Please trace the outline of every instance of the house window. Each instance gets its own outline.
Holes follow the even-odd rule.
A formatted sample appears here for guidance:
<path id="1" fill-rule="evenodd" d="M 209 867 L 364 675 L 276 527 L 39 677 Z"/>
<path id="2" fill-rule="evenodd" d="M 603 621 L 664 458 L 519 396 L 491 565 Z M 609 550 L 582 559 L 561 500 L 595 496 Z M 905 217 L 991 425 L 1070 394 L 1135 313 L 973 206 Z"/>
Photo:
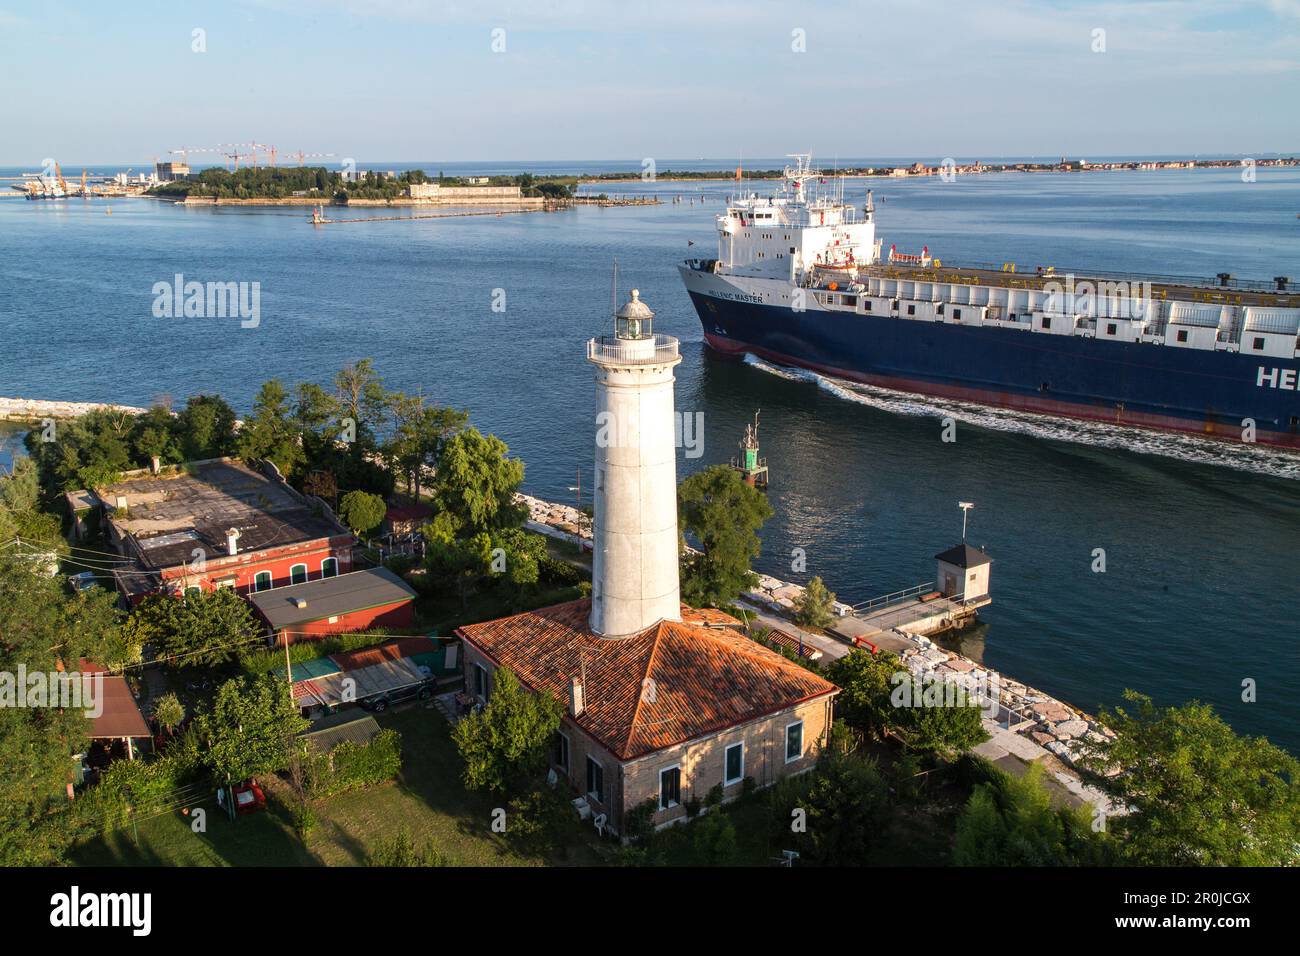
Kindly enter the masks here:
<path id="1" fill-rule="evenodd" d="M 489 699 L 489 677 L 486 668 L 479 664 L 475 664 L 475 692 L 478 697 L 485 702 Z"/>
<path id="2" fill-rule="evenodd" d="M 1050 317 L 1044 316 L 1041 321 L 1041 328 L 1050 330 L 1051 324 Z"/>
<path id="3" fill-rule="evenodd" d="M 587 774 L 587 795 L 604 804 L 605 798 L 603 775 L 603 767 L 588 755 L 586 764 Z"/>
<path id="4" fill-rule="evenodd" d="M 258 571 L 254 578 L 254 591 L 260 591 L 270 589 L 273 585 L 273 580 L 271 572 L 267 571 Z"/>
<path id="5" fill-rule="evenodd" d="M 724 756 L 724 785 L 730 785 L 736 783 L 743 779 L 744 773 L 744 745 L 742 741 L 726 748 Z"/>
<path id="6" fill-rule="evenodd" d="M 961 309 L 954 309 L 953 316 L 954 320 L 960 320 L 961 316 Z"/>
<path id="7" fill-rule="evenodd" d="M 290 574 L 291 584 L 298 584 L 308 581 L 308 570 L 306 564 L 296 564 L 290 567 Z"/>
<path id="8" fill-rule="evenodd" d="M 915 315 L 916 309 L 915 304 L 909 304 L 907 307 L 907 314 L 910 316 Z"/>
<path id="9" fill-rule="evenodd" d="M 1253 346 L 1254 350 L 1263 350 L 1265 346 L 1265 341 L 1263 337 L 1255 337 L 1253 341 Z"/>
<path id="10" fill-rule="evenodd" d="M 870 300 L 864 301 L 864 307 L 865 311 L 872 311 L 873 304 Z"/>
<path id="11" fill-rule="evenodd" d="M 338 559 L 333 557 L 329 557 L 322 560 L 320 569 L 322 578 L 332 577 L 338 575 Z"/>
<path id="12" fill-rule="evenodd" d="M 785 731 L 786 739 L 786 755 L 784 760 L 788 763 L 800 759 L 803 755 L 803 721 L 798 721 L 787 726 Z"/>
<path id="13" fill-rule="evenodd" d="M 1184 343 L 1188 342 L 1189 333 L 1187 329 L 1178 330 L 1176 340 L 1180 343 Z"/>
<path id="14" fill-rule="evenodd" d="M 569 740 L 567 736 L 559 731 L 555 731 L 553 741 L 553 763 L 567 772 L 569 768 Z"/>
<path id="15" fill-rule="evenodd" d="M 1113 336 L 1117 334 L 1117 323 L 1108 323 L 1107 328 L 1107 335 Z"/>
<path id="16" fill-rule="evenodd" d="M 672 809 L 680 804 L 680 767 L 672 767 L 660 771 L 659 810 Z"/>

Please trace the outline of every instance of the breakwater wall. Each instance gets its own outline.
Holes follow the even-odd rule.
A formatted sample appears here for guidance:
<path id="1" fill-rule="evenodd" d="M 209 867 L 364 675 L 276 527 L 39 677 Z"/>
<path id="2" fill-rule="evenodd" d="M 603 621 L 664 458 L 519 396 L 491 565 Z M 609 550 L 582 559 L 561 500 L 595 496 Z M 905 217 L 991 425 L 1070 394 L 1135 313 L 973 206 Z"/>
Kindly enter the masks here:
<path id="1" fill-rule="evenodd" d="M 52 401 L 18 398 L 0 397 L 0 420 L 31 422 L 39 422 L 45 419 L 63 420 L 75 418 L 95 410 L 104 410 L 115 411 L 133 415 L 142 414 L 148 410 L 142 407 L 105 403 Z"/>

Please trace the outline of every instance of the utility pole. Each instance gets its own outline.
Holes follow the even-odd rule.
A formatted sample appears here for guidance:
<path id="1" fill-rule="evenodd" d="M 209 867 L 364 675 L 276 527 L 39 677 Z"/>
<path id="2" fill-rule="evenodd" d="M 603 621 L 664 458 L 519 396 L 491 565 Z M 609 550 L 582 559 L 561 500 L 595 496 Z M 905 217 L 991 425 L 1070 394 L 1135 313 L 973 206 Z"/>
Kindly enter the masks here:
<path id="1" fill-rule="evenodd" d="M 959 502 L 959 506 L 963 513 L 963 523 L 962 538 L 963 544 L 966 540 L 967 528 L 967 519 L 969 510 L 974 507 L 974 503 L 968 502 Z"/>

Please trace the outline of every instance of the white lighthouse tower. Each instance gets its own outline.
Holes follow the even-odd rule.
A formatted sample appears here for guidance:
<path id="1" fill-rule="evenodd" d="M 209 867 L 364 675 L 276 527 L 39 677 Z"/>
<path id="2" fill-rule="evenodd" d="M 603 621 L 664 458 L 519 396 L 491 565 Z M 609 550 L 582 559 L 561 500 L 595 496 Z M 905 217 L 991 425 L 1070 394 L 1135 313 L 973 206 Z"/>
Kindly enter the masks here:
<path id="1" fill-rule="evenodd" d="M 674 367 L 681 361 L 677 338 L 652 333 L 653 313 L 633 289 L 630 300 L 615 314 L 615 335 L 589 339 L 586 357 L 596 368 L 596 429 L 591 630 L 607 638 L 633 635 L 662 620 L 680 620 L 679 569 L 675 466 Z"/>

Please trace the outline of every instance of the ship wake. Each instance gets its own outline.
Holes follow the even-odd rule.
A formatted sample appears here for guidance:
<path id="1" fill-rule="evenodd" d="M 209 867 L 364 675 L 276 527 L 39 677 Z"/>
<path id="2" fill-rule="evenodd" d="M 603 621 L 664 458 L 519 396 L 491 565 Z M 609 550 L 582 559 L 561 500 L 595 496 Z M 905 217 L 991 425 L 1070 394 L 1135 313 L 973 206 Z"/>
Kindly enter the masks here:
<path id="1" fill-rule="evenodd" d="M 743 359 L 747 365 L 791 381 L 809 382 L 839 399 L 897 414 L 951 419 L 980 428 L 1027 435 L 1036 438 L 1077 443 L 1171 458 L 1192 463 L 1221 466 L 1282 479 L 1300 480 L 1300 457 L 1270 448 L 1200 437 L 986 406 L 967 402 L 923 396 L 826 376 L 809 370 L 777 365 L 747 353 Z"/>

